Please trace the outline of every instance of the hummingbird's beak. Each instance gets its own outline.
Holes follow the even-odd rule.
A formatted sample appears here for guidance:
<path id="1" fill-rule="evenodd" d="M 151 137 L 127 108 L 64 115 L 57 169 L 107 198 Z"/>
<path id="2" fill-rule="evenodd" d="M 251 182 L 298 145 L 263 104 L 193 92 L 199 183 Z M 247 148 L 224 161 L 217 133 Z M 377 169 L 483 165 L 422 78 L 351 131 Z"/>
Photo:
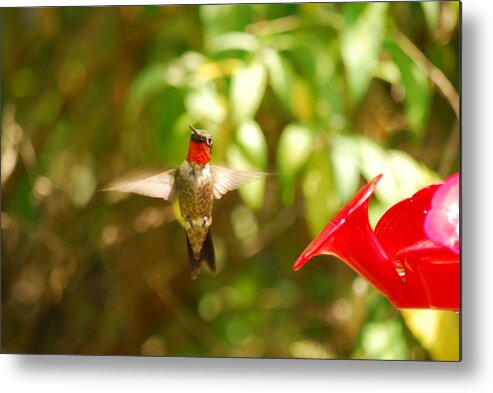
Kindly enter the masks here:
<path id="1" fill-rule="evenodd" d="M 189 125 L 189 128 L 193 131 L 191 132 L 197 133 L 197 130 L 191 125 Z"/>

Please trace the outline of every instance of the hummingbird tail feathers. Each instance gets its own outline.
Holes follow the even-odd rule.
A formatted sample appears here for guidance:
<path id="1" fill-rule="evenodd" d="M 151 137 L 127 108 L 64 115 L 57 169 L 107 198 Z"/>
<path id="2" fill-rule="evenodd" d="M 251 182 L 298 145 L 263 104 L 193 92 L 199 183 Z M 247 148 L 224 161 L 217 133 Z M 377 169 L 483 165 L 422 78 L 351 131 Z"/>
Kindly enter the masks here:
<path id="1" fill-rule="evenodd" d="M 209 230 L 206 236 L 201 253 L 201 259 L 206 262 L 212 274 L 215 275 L 216 271 L 215 260 L 215 253 L 211 234 Z"/>
<path id="2" fill-rule="evenodd" d="M 192 248 L 189 240 L 187 235 L 186 237 L 189 263 L 191 271 L 191 275 L 192 279 L 196 278 L 200 272 L 202 262 L 205 262 L 208 266 L 212 274 L 215 275 L 216 271 L 215 260 L 215 255 L 214 248 L 210 231 L 208 231 L 200 252 L 200 255 L 198 259 L 195 259 Z"/>

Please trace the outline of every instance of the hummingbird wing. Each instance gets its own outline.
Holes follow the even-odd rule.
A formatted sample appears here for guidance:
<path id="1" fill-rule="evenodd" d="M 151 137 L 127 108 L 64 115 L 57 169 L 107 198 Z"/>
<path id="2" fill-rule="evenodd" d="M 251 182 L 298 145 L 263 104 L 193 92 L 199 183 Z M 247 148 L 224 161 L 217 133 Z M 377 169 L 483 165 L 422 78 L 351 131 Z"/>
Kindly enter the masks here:
<path id="1" fill-rule="evenodd" d="M 253 179 L 260 178 L 267 176 L 267 173 L 250 171 L 238 170 L 231 169 L 221 166 L 211 165 L 211 170 L 214 180 L 213 194 L 216 199 L 220 199 L 224 194 L 235 189 L 236 189 L 249 181 Z"/>
<path id="2" fill-rule="evenodd" d="M 162 172 L 153 174 L 140 172 L 131 174 L 126 177 L 109 184 L 107 188 L 106 188 L 101 191 L 115 191 L 140 194 L 151 197 L 160 198 L 170 201 L 174 198 L 176 193 L 175 178 L 175 174 L 176 168 Z"/>

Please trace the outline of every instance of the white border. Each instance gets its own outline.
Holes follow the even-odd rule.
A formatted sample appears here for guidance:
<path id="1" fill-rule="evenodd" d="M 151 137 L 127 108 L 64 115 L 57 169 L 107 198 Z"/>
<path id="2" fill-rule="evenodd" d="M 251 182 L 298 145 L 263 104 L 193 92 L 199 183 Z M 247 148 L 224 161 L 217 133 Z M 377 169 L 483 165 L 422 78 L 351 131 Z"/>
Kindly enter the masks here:
<path id="1" fill-rule="evenodd" d="M 463 105 L 462 140 L 463 164 L 462 172 L 463 286 L 463 362 L 457 363 L 391 362 L 365 361 L 315 361 L 281 360 L 165 358 L 56 356 L 28 356 L 0 355 L 0 373 L 2 392 L 145 392 L 244 392 L 274 391 L 293 392 L 333 391 L 356 392 L 415 392 L 419 389 L 453 392 L 485 391 L 487 386 L 492 387 L 491 368 L 493 353 L 492 341 L 493 257 L 490 252 L 493 230 L 492 199 L 493 161 L 493 105 L 491 95 L 493 91 L 493 65 L 492 58 L 493 22 L 492 1 L 463 0 L 463 46 L 462 101 Z M 67 5 L 59 1 L 40 1 L 2 0 L 2 6 L 34 6 Z M 128 5 L 135 1 L 76 1 L 70 5 Z M 225 3 L 217 0 L 212 2 L 167 2 L 172 3 Z M 164 4 L 157 1 L 145 1 L 144 4 Z"/>

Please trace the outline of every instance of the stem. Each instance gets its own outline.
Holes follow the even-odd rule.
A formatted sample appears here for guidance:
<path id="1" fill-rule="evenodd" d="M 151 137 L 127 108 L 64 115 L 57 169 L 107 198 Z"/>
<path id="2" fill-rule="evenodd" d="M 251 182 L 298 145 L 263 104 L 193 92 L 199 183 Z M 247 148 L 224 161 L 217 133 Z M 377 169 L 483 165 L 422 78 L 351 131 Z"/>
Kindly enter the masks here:
<path id="1" fill-rule="evenodd" d="M 393 37 L 398 46 L 414 61 L 424 66 L 430 78 L 437 87 L 442 95 L 449 103 L 458 119 L 460 115 L 460 99 L 458 94 L 453 85 L 443 73 L 443 72 L 434 65 L 404 34 L 397 30 L 393 32 Z"/>

